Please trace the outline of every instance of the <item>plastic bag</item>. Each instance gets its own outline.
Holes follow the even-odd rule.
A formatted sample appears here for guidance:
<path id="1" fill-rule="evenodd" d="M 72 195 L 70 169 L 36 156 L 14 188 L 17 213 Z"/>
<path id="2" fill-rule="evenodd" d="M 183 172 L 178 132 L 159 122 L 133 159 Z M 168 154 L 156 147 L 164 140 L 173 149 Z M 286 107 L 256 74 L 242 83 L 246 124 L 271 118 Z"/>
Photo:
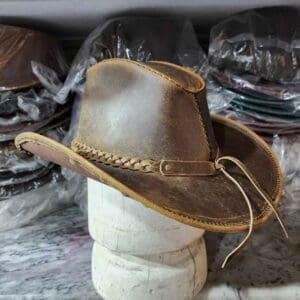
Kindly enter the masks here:
<path id="1" fill-rule="evenodd" d="M 66 62 L 61 49 L 55 39 L 41 33 L 20 28 L 0 26 L 0 40 L 7 35 L 6 43 L 1 44 L 0 54 L 5 57 L 11 73 L 20 74 L 16 78 L 12 77 L 8 78 L 9 72 L 3 73 L 0 77 L 1 84 L 6 80 L 5 86 L 1 85 L 0 100 L 0 231 L 24 225 L 36 217 L 47 214 L 57 209 L 74 204 L 79 194 L 82 199 L 86 199 L 85 195 L 84 180 L 81 176 L 71 172 L 65 172 L 62 168 L 22 151 L 18 151 L 14 145 L 14 138 L 23 131 L 35 131 L 63 143 L 68 141 L 69 129 L 73 132 L 73 128 L 69 127 L 72 97 L 66 97 L 63 102 L 58 102 L 57 94 L 62 87 L 66 74 Z M 25 51 L 10 53 L 10 48 L 16 44 L 20 46 L 17 50 L 25 48 Z M 21 73 L 20 66 L 24 66 Z M 16 56 L 15 61 L 12 55 Z"/>
<path id="2" fill-rule="evenodd" d="M 261 98 L 257 98 L 228 89 L 216 82 L 209 76 L 207 82 L 207 96 L 209 107 L 212 112 L 220 113 L 241 123 L 247 126 L 261 136 L 270 143 L 272 143 L 273 136 L 279 135 L 282 136 L 300 134 L 300 112 L 299 107 L 295 106 L 294 101 L 289 101 L 269 100 Z"/>
<path id="3" fill-rule="evenodd" d="M 39 217 L 47 215 L 53 211 L 71 206 L 78 202 L 87 202 L 87 196 L 86 183 L 81 176 L 72 172 L 65 172 L 60 170 L 60 168 L 56 173 L 52 175 L 52 180 L 36 189 L 12 196 L 7 200 L 0 201 L 0 231 L 7 230 L 25 225 Z"/>
<path id="4" fill-rule="evenodd" d="M 69 170 L 54 165 L 35 156 L 30 156 L 24 152 L 20 152 L 15 148 L 13 142 L 6 143 L 6 148 L 0 148 L 0 163 L 3 162 L 0 166 L 0 175 L 9 172 L 13 173 L 9 176 L 10 182 L 6 182 L 3 177 L 0 180 L 0 231 L 10 229 L 24 225 L 39 217 L 49 214 L 53 211 L 73 205 L 76 203 L 85 203 L 87 199 L 86 179 L 81 176 Z M 43 133 L 52 139 L 64 143 L 69 132 L 68 123 L 63 126 L 55 127 Z"/>
<path id="5" fill-rule="evenodd" d="M 13 142 L 8 143 L 0 145 L 0 187 L 7 187 L 6 190 L 14 190 L 14 186 L 17 185 L 15 191 L 19 191 L 17 190 L 20 189 L 20 184 L 43 178 L 48 174 L 50 169 L 52 169 L 53 165 L 46 161 L 42 160 L 36 156 L 30 155 L 23 151 L 19 151 L 15 146 Z M 66 126 L 62 127 L 57 127 L 46 132 L 45 135 L 57 141 L 61 141 L 66 134 L 67 127 Z M 33 183 L 31 188 L 37 188 L 40 184 Z M 1 198 L 1 192 L 0 194 L 0 200 Z M 27 186 L 27 191 L 29 188 Z"/>
<path id="6" fill-rule="evenodd" d="M 92 31 L 83 44 L 73 62 L 68 76 L 63 86 L 57 94 L 56 102 L 64 103 L 66 96 L 72 91 L 82 94 L 87 69 L 93 65 L 104 59 L 111 58 L 123 58 L 140 61 L 157 60 L 163 60 L 179 64 L 190 68 L 204 76 L 207 74 L 207 58 L 198 41 L 192 24 L 187 20 L 179 18 L 161 17 L 123 17 L 110 20 L 103 24 L 99 25 L 96 29 Z"/>
<path id="7" fill-rule="evenodd" d="M 272 148 L 280 162 L 280 166 L 286 182 L 287 183 L 291 182 L 296 176 L 300 169 L 300 158 L 299 154 L 300 144 L 300 134 L 295 135 L 283 136 L 274 135 L 272 142 Z"/>
<path id="8" fill-rule="evenodd" d="M 26 122 L 40 122 L 52 117 L 56 113 L 66 106 L 59 105 L 56 101 L 56 95 L 47 89 L 39 87 L 40 88 L 32 88 L 24 90 L 18 91 L 10 91 L 0 92 L 0 133 L 2 128 L 8 127 L 13 129 L 12 126 L 20 125 Z M 42 67 L 40 71 L 42 72 Z"/>
<path id="9" fill-rule="evenodd" d="M 2 42 L 0 48 L 0 55 L 4 62 L 1 68 L 0 85 L 0 132 L 12 132 L 30 122 L 40 122 L 50 118 L 61 109 L 56 101 L 56 94 L 62 87 L 62 80 L 64 80 L 67 73 L 67 64 L 62 49 L 55 38 L 41 32 L 19 27 L 0 25 L 0 41 Z M 65 102 L 70 99 L 66 97 Z"/>
<path id="10" fill-rule="evenodd" d="M 220 69 L 224 69 L 231 70 L 238 74 L 246 72 L 255 75 L 258 79 L 263 78 L 269 81 L 273 81 L 286 82 L 299 80 L 300 48 L 300 13 L 296 8 L 288 7 L 270 7 L 257 9 L 241 13 L 228 18 L 213 27 L 210 35 L 209 60 L 210 64 Z"/>
<path id="11" fill-rule="evenodd" d="M 221 94 L 208 91 L 208 100 L 217 103 L 218 96 L 222 98 L 224 103 L 228 103 L 219 112 L 247 126 L 259 135 L 272 146 L 278 157 L 286 181 L 290 180 L 296 176 L 295 166 L 299 167 L 294 155 L 299 144 L 298 140 L 300 132 L 300 41 L 300 11 L 290 7 L 270 7 L 243 12 L 224 20 L 212 28 L 210 36 L 209 57 L 210 66 L 209 74 L 214 82 L 215 91 L 222 90 Z"/>
<path id="12" fill-rule="evenodd" d="M 248 95 L 233 89 L 230 89 L 222 85 L 212 76 L 212 89 L 207 89 L 208 97 L 208 102 L 219 103 L 218 98 L 221 98 L 225 104 L 223 110 L 221 105 L 218 111 L 240 122 L 249 127 L 269 141 L 270 141 L 273 135 L 283 135 L 296 134 L 300 133 L 300 111 L 298 101 L 293 99 L 289 100 L 273 99 L 268 99 L 261 97 Z M 276 91 L 275 85 L 273 88 L 274 92 Z M 210 72 L 210 75 L 215 74 Z"/>
<path id="13" fill-rule="evenodd" d="M 300 159 L 299 155 L 300 143 L 300 126 L 291 122 L 287 123 L 278 123 L 280 124 L 266 122 L 265 120 L 259 120 L 236 111 L 232 109 L 227 109 L 221 112 L 221 114 L 227 117 L 239 122 L 248 127 L 258 134 L 262 138 L 271 146 L 279 161 L 284 179 L 287 183 L 291 181 L 297 174 L 300 168 Z"/>
<path id="14" fill-rule="evenodd" d="M 15 146 L 13 141 L 8 142 L 0 144 L 0 174 L 4 172 L 11 172 L 15 174 L 23 172 L 29 172 L 34 171 L 42 167 L 48 167 L 49 162 L 45 161 L 41 159 L 36 156 L 29 155 L 23 151 L 19 151 Z M 62 141 L 66 135 L 68 128 L 68 124 L 50 129 L 44 133 L 44 135 L 52 138 L 57 141 Z"/>
<path id="15" fill-rule="evenodd" d="M 53 211 L 79 203 L 85 203 L 87 199 L 86 179 L 81 176 L 70 171 L 56 166 L 35 156 L 28 155 L 27 153 L 18 151 L 15 147 L 13 141 L 10 141 L 0 144 L 0 230 L 5 230 L 25 225 L 38 217 L 46 215 Z M 40 133 L 62 143 L 68 143 L 68 138 L 71 132 L 74 132 L 73 126 L 69 126 L 69 118 L 63 113 L 61 121 L 54 120 L 54 124 L 49 124 L 39 130 Z M 7 175 L 10 179 L 5 179 L 1 174 Z"/>
<path id="16" fill-rule="evenodd" d="M 234 93 L 229 90 L 228 90 L 220 85 L 211 78 L 211 76 L 208 76 L 206 82 L 206 92 L 209 111 L 213 113 L 218 113 L 230 108 L 231 104 L 232 101 L 234 97 Z"/>
<path id="17" fill-rule="evenodd" d="M 262 98 L 266 100 L 285 101 L 293 105 L 295 109 L 300 109 L 300 83 L 281 84 L 263 81 L 258 79 L 254 76 L 247 74 L 236 75 L 226 70 L 222 71 L 217 70 L 213 68 L 210 68 L 210 75 L 223 86 L 241 93 L 255 97 Z"/>

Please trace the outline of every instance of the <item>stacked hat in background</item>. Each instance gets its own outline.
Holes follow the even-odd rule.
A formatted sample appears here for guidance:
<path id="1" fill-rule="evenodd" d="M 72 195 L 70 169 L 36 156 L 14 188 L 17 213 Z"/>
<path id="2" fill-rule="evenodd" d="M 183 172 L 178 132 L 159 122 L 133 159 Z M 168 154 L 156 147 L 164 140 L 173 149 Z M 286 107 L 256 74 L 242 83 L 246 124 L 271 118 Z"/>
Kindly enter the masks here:
<path id="1" fill-rule="evenodd" d="M 272 143 L 273 137 L 278 135 L 291 137 L 300 133 L 300 52 L 299 48 L 300 26 L 300 13 L 296 9 L 287 7 L 271 7 L 244 12 L 227 19 L 213 27 L 211 31 L 209 51 L 209 62 L 212 67 L 210 73 L 214 80 L 223 88 L 222 92 L 230 98 L 230 104 L 226 113 L 231 117 L 238 120 L 251 128 L 264 138 L 267 142 Z"/>
<path id="2" fill-rule="evenodd" d="M 290 7 L 268 7 L 244 12 L 226 19 L 213 27 L 210 34 L 209 56 L 210 70 L 208 78 L 208 99 L 210 107 L 217 108 L 218 112 L 238 121 L 249 127 L 268 142 L 276 153 L 281 165 L 281 168 L 287 182 L 295 178 L 300 167 L 300 158 L 298 154 L 300 143 L 300 38 L 300 14 L 297 9 Z"/>
<path id="3" fill-rule="evenodd" d="M 48 188 L 56 199 L 60 198 L 54 191 L 60 191 L 60 195 L 64 196 L 63 193 L 65 177 L 61 175 L 61 168 L 24 152 L 18 151 L 14 144 L 14 137 L 21 132 L 28 131 L 35 131 L 51 137 L 59 141 L 63 140 L 69 128 L 71 105 L 69 100 L 64 104 L 59 104 L 56 100 L 55 88 L 59 87 L 60 81 L 66 74 L 66 64 L 62 50 L 55 39 L 43 33 L 23 28 L 1 25 L 0 30 L 0 135 L 0 218 L 1 222 L 0 230 L 13 227 L 17 224 L 22 224 L 34 216 L 54 208 L 54 203 L 49 203 L 51 196 L 44 190 Z M 8 219 L 17 215 L 17 219 L 13 220 L 11 226 Z M 47 85 L 42 85 L 40 79 Z M 57 183 L 54 189 L 53 183 Z M 27 197 L 27 201 L 21 201 Z"/>

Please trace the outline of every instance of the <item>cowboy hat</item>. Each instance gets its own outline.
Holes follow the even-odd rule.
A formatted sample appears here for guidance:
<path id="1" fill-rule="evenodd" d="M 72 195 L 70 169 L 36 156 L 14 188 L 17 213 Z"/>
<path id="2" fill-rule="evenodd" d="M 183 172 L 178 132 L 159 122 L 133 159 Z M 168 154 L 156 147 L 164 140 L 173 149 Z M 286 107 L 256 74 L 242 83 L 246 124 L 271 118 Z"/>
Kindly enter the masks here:
<path id="1" fill-rule="evenodd" d="M 154 61 L 143 63 L 121 59 L 109 59 L 96 64 L 88 70 L 77 133 L 70 148 L 41 135 L 29 132 L 18 135 L 15 141 L 17 147 L 68 168 L 88 177 L 116 188 L 126 195 L 167 216 L 189 225 L 217 232 L 237 232 L 249 229 L 249 210 L 253 227 L 261 225 L 268 219 L 280 200 L 283 186 L 281 174 L 277 160 L 267 144 L 253 132 L 240 124 L 227 118 L 216 115 L 209 116 L 206 99 L 204 81 L 197 75 L 187 69 L 170 63 Z"/>

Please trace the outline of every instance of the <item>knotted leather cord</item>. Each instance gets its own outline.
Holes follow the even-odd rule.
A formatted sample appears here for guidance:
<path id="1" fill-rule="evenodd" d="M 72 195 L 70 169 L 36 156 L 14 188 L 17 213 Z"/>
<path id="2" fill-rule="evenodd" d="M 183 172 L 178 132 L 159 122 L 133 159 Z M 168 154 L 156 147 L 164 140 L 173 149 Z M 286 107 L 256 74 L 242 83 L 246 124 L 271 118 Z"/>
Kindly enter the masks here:
<path id="1" fill-rule="evenodd" d="M 273 211 L 286 237 L 288 238 L 288 234 L 284 223 L 279 213 L 273 204 L 271 199 L 269 195 L 265 192 L 257 182 L 254 177 L 244 164 L 236 158 L 229 156 L 223 156 L 215 159 L 215 165 L 216 169 L 220 170 L 229 180 L 233 182 L 242 194 L 244 199 L 247 204 L 249 211 L 250 219 L 250 223 L 248 232 L 244 239 L 240 243 L 240 244 L 227 255 L 221 267 L 223 269 L 231 257 L 236 253 L 246 244 L 250 237 L 253 231 L 253 225 L 254 221 L 253 214 L 253 210 L 249 199 L 246 193 L 243 188 L 238 181 L 227 172 L 224 165 L 220 163 L 223 160 L 231 161 L 233 163 L 241 170 L 264 200 L 266 201 Z"/>

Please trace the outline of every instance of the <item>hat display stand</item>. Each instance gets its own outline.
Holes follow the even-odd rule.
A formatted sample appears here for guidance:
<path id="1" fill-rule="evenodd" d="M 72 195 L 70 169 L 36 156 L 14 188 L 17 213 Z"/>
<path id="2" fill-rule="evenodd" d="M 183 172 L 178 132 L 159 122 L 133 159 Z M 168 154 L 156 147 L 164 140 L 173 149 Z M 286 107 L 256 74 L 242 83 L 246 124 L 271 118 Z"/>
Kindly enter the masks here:
<path id="1" fill-rule="evenodd" d="M 93 283 L 98 293 L 105 299 L 128 299 L 132 300 L 139 299 L 160 299 L 184 300 L 192 299 L 202 288 L 207 278 L 207 260 L 205 244 L 203 237 L 204 231 L 178 222 L 149 209 L 133 199 L 127 197 L 120 192 L 110 187 L 88 178 L 88 206 L 89 230 L 94 242 L 92 257 L 92 275 Z"/>

